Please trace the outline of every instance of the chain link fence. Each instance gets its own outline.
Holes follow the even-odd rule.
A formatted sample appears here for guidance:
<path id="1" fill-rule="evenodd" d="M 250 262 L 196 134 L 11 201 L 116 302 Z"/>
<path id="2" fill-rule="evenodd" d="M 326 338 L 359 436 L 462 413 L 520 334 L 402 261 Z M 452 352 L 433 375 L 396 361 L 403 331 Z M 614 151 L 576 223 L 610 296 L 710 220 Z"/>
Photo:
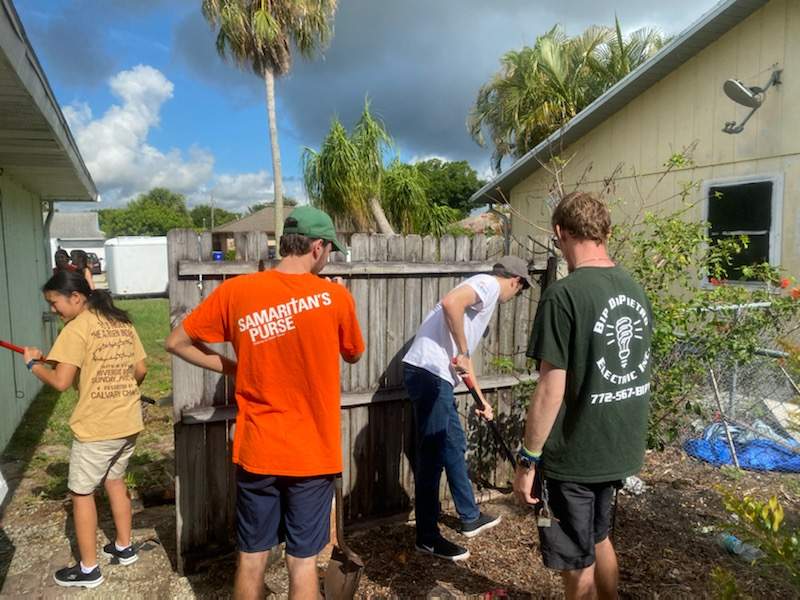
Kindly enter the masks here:
<path id="1" fill-rule="evenodd" d="M 685 422 L 679 435 L 688 454 L 717 465 L 731 465 L 757 470 L 800 472 L 800 386 L 789 350 L 792 339 L 798 336 L 798 325 L 782 323 L 775 319 L 759 318 L 760 328 L 748 341 L 746 350 L 735 345 L 743 340 L 736 340 L 737 328 L 743 328 L 753 316 L 768 317 L 769 302 L 715 307 L 709 311 L 709 327 L 716 328 L 715 335 L 679 341 L 671 352 L 655 365 L 655 370 L 674 367 L 677 361 L 694 364 L 696 369 L 687 368 L 688 377 L 695 377 L 694 389 L 685 400 L 696 417 Z M 713 339 L 719 340 L 722 334 L 722 348 L 712 348 Z M 730 340 L 731 350 L 725 349 L 726 334 Z M 768 311 L 757 314 L 752 311 Z"/>

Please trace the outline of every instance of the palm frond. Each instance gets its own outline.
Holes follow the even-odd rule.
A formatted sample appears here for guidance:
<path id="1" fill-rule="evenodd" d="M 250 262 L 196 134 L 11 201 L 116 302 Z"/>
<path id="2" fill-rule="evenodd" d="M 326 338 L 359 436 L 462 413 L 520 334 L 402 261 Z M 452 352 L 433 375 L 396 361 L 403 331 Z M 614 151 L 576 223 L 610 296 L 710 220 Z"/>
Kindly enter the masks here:
<path id="1" fill-rule="evenodd" d="M 261 77 L 266 69 L 275 75 L 287 74 L 291 66 L 292 45 L 306 58 L 310 58 L 326 47 L 330 40 L 333 29 L 332 21 L 337 7 L 337 0 L 203 0 L 201 7 L 202 14 L 213 29 L 218 30 L 216 46 L 221 56 L 233 60 L 240 68 L 249 68 Z"/>
<path id="2" fill-rule="evenodd" d="M 665 40 L 657 30 L 643 29 L 624 35 L 619 19 L 615 19 L 614 27 L 590 26 L 578 36 L 568 37 L 561 26 L 557 25 L 538 37 L 534 45 L 507 52 L 501 59 L 499 71 L 480 88 L 466 123 L 469 133 L 478 144 L 486 145 L 489 139 L 494 147 L 492 158 L 495 171 L 506 156 L 521 156 L 576 115 L 620 79 L 642 64 L 663 46 Z"/>

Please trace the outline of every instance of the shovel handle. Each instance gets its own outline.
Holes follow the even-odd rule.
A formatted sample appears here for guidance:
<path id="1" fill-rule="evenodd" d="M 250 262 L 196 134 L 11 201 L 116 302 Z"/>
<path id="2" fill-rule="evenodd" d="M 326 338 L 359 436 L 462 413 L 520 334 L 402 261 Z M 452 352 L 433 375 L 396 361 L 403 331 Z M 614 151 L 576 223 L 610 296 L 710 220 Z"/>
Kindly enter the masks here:
<path id="1" fill-rule="evenodd" d="M 24 348 L 21 347 L 6 341 L 0 340 L 0 347 L 2 347 L 13 351 L 22 354 L 24 353 Z"/>
<path id="2" fill-rule="evenodd" d="M 344 538 L 344 517 L 343 494 L 343 484 L 341 474 L 334 477 L 335 491 L 335 508 L 336 530 L 336 541 L 337 545 L 347 557 L 350 560 L 359 564 L 363 564 L 359 556 L 353 552 L 347 544 Z"/>
<path id="3" fill-rule="evenodd" d="M 511 464 L 516 469 L 516 460 L 513 454 L 505 442 L 494 420 L 486 420 L 495 439 L 498 444 L 503 455 Z M 475 387 L 471 377 L 467 373 L 461 376 L 463 381 L 470 393 L 477 407 L 482 409 L 483 403 Z M 455 363 L 455 358 L 452 362 Z"/>

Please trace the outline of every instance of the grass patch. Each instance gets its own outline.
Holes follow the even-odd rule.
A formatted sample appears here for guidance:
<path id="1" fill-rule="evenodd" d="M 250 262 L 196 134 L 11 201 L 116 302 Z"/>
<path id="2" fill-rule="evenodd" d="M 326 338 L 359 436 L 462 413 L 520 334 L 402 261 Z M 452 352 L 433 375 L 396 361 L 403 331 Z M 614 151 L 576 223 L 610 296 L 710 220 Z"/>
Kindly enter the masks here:
<path id="1" fill-rule="evenodd" d="M 74 388 L 62 393 L 45 386 L 31 404 L 4 453 L 4 459 L 25 462 L 26 476 L 34 479 L 34 489 L 42 496 L 52 498 L 62 497 L 66 492 L 67 471 L 66 466 L 73 437 L 68 422 L 78 398 Z M 169 307 L 167 298 L 119 300 L 114 304 L 129 312 L 147 354 L 148 375 L 142 385 L 142 393 L 157 400 L 163 399 L 171 394 L 171 360 L 164 348 L 164 342 L 169 332 Z M 139 487 L 167 485 L 171 479 L 173 448 L 171 405 L 143 406 L 145 427 L 137 442 L 137 447 L 129 467 Z"/>
<path id="2" fill-rule="evenodd" d="M 170 394 L 171 390 L 171 358 L 164 349 L 164 343 L 169 331 L 169 307 L 168 300 L 163 298 L 119 300 L 114 303 L 129 313 L 147 354 L 148 375 L 142 385 L 142 393 L 155 399 L 160 399 Z"/>

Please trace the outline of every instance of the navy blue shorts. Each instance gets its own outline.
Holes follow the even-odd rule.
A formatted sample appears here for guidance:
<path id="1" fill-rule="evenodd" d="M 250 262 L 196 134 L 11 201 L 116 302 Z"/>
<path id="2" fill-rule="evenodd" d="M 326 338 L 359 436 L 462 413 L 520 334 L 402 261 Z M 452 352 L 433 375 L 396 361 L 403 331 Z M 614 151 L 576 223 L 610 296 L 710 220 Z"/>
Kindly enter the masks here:
<path id="1" fill-rule="evenodd" d="M 241 552 L 252 553 L 266 551 L 282 542 L 286 541 L 286 554 L 298 558 L 306 558 L 318 554 L 330 541 L 330 515 L 334 490 L 334 475 L 307 477 L 272 476 L 251 473 L 237 466 L 237 485 L 236 524 L 238 547 Z"/>

